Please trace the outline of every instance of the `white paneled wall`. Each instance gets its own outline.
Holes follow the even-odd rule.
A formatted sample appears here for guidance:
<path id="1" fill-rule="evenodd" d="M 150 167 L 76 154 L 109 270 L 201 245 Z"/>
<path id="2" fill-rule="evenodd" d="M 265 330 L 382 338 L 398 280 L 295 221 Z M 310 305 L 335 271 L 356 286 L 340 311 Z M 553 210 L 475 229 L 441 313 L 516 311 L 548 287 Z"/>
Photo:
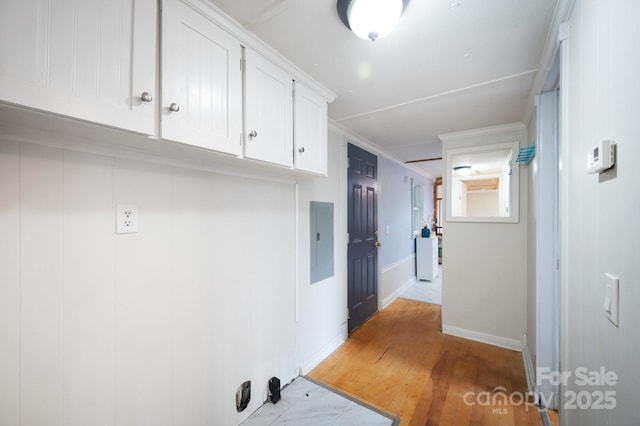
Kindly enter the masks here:
<path id="1" fill-rule="evenodd" d="M 295 212 L 293 184 L 224 176 L 0 140 L 0 372 L 0 425 L 202 425 L 238 423 L 265 401 L 267 379 L 277 375 L 285 384 L 296 376 L 294 304 Z M 115 204 L 137 204 L 140 221 L 138 234 L 115 235 Z M 235 389 L 244 380 L 253 381 L 252 402 L 244 413 L 235 413 Z"/>
<path id="2" fill-rule="evenodd" d="M 17 225 L 20 231 L 20 245 L 16 248 L 20 254 L 20 280 L 19 284 L 20 298 L 20 402 L 22 408 L 32 406 L 38 409 L 24 410 L 20 412 L 22 424 L 63 425 L 63 363 L 64 316 L 64 263 L 63 241 L 64 227 L 63 152 L 24 145 L 19 177 L 20 186 L 19 197 L 20 213 Z"/>
<path id="3" fill-rule="evenodd" d="M 343 135 L 334 129 L 329 129 L 328 178 L 303 180 L 299 184 L 298 207 L 299 234 L 298 287 L 297 295 L 299 306 L 297 317 L 298 322 L 297 357 L 303 374 L 307 373 L 347 339 L 347 326 L 346 239 L 342 238 L 346 233 L 346 169 L 347 161 L 346 143 Z M 309 236 L 310 216 L 309 207 L 310 201 L 332 202 L 334 206 L 334 276 L 310 285 L 310 245 Z"/>
<path id="4" fill-rule="evenodd" d="M 563 164 L 561 173 L 562 223 L 562 360 L 562 369 L 575 375 L 576 368 L 598 371 L 601 367 L 620 378 L 614 386 L 584 386 L 572 378 L 563 389 L 563 406 L 571 395 L 599 395 L 604 391 L 615 392 L 616 409 L 605 409 L 587 404 L 587 409 L 577 409 L 575 403 L 561 411 L 561 425 L 640 425 L 638 398 L 640 339 L 638 329 L 640 322 L 640 265 L 638 255 L 640 198 L 637 187 L 640 177 L 637 161 L 640 156 L 638 129 L 640 82 L 640 28 L 637 21 L 640 14 L 640 2 L 632 0 L 576 1 L 569 23 L 569 35 L 562 47 L 562 106 Z M 600 141 L 607 138 L 617 142 L 616 171 L 598 175 L 587 175 L 585 160 L 588 151 Z M 620 278 L 619 327 L 614 326 L 605 317 L 603 306 L 605 295 L 605 273 L 612 273 Z"/>
<path id="5" fill-rule="evenodd" d="M 20 198 L 20 178 L 19 145 L 6 145 L 0 142 L 0 424 L 19 425 L 19 411 L 20 397 L 19 393 L 20 379 L 20 265 L 20 207 L 17 202 Z"/>

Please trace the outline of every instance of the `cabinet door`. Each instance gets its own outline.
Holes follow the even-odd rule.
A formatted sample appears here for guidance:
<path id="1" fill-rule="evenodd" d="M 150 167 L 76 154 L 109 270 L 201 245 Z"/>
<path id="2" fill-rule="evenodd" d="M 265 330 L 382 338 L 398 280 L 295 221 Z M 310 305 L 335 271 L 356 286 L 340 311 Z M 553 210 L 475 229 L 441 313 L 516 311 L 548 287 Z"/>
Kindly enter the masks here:
<path id="1" fill-rule="evenodd" d="M 295 84 L 294 117 L 295 168 L 301 170 L 327 175 L 327 131 L 328 125 L 326 100 L 311 90 L 299 84 Z"/>
<path id="2" fill-rule="evenodd" d="M 246 52 L 245 97 L 246 118 L 245 141 L 245 157 L 291 167 L 293 163 L 293 82 L 291 76 L 255 52 L 247 48 Z"/>
<path id="3" fill-rule="evenodd" d="M 143 133 L 150 134 L 154 132 L 154 97 L 155 93 L 157 5 L 156 0 L 120 0 L 116 1 L 78 0 L 1 0 L 0 5 L 0 100 L 6 102 Z"/>
<path id="4" fill-rule="evenodd" d="M 161 110 L 162 138 L 237 155 L 241 154 L 242 110 L 242 49 L 239 42 L 202 14 L 177 0 L 165 0 L 163 4 L 162 17 L 163 28 L 162 41 L 162 105 Z"/>

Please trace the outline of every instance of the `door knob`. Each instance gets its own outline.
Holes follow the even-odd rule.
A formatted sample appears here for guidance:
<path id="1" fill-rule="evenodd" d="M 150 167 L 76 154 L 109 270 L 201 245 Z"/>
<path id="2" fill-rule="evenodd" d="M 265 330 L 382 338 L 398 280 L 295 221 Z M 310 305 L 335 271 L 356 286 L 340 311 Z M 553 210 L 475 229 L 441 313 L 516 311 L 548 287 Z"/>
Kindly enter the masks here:
<path id="1" fill-rule="evenodd" d="M 258 135 L 256 130 L 254 130 L 250 132 L 249 135 L 252 138 L 256 138 L 257 136 Z"/>
<path id="2" fill-rule="evenodd" d="M 378 241 L 376 241 L 374 245 L 378 248 L 382 246 L 382 244 Z"/>
<path id="3" fill-rule="evenodd" d="M 176 103 L 171 103 L 169 107 L 169 111 L 174 112 L 178 112 L 179 110 L 180 109 L 178 104 Z"/>
<path id="4" fill-rule="evenodd" d="M 151 102 L 153 98 L 152 99 L 152 95 L 148 92 L 143 92 L 140 97 L 140 100 L 143 102 Z"/>
<path id="5" fill-rule="evenodd" d="M 305 148 L 304 147 L 300 147 L 298 151 L 300 152 L 298 153 L 303 153 L 305 152 Z"/>

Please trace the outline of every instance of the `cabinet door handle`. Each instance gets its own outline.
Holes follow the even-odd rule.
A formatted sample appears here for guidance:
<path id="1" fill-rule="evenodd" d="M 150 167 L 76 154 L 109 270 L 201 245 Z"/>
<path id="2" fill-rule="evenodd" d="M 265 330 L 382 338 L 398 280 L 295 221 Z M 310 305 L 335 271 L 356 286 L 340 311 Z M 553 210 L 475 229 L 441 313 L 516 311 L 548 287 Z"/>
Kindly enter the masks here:
<path id="1" fill-rule="evenodd" d="M 178 112 L 179 110 L 180 109 L 178 104 L 176 103 L 171 103 L 169 107 L 169 111 L 174 112 Z"/>
<path id="2" fill-rule="evenodd" d="M 152 99 L 152 95 L 148 92 L 143 92 L 140 97 L 141 101 L 144 102 L 151 102 L 153 98 Z"/>
<path id="3" fill-rule="evenodd" d="M 256 138 L 258 135 L 257 131 L 255 130 L 254 130 L 250 132 L 249 135 L 252 138 Z"/>
<path id="4" fill-rule="evenodd" d="M 305 148 L 304 147 L 300 147 L 298 151 L 300 152 L 298 153 L 303 153 L 305 152 Z"/>

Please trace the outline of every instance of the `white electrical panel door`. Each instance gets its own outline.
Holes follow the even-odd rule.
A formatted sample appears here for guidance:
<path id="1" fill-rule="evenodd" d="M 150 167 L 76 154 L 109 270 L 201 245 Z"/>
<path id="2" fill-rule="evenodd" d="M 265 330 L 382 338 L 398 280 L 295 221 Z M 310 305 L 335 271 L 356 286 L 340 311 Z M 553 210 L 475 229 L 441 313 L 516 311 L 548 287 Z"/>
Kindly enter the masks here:
<path id="1" fill-rule="evenodd" d="M 162 20 L 163 25 L 162 44 L 162 75 L 161 134 L 162 138 L 236 155 L 240 155 L 242 146 L 242 49 L 240 42 L 199 12 L 176 0 L 163 1 Z"/>
<path id="2" fill-rule="evenodd" d="M 293 82 L 291 76 L 257 53 L 247 48 L 246 51 L 245 84 L 245 157 L 290 167 L 293 167 Z"/>
<path id="3" fill-rule="evenodd" d="M 295 147 L 294 152 L 296 169 L 326 175 L 327 171 L 327 136 L 328 124 L 327 113 L 328 105 L 324 98 L 302 85 L 295 84 L 294 111 L 294 139 Z"/>
<path id="4" fill-rule="evenodd" d="M 0 5 L 0 101 L 19 105 L 147 134 L 153 134 L 155 126 L 155 115 L 157 4 L 155 0 L 86 1 L 68 0 L 49 1 L 45 0 L 1 0 Z"/>

